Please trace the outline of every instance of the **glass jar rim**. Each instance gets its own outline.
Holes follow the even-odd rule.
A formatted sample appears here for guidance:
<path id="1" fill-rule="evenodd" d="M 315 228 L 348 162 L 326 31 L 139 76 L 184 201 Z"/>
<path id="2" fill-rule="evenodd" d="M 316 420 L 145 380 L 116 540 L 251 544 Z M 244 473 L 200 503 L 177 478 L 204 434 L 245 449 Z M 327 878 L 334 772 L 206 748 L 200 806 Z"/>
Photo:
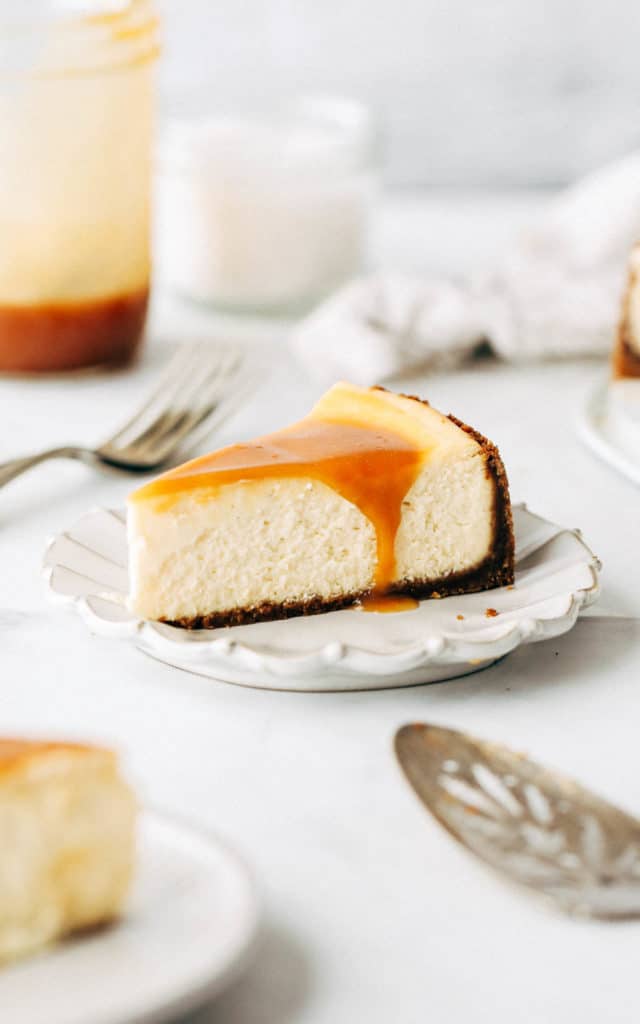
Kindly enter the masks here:
<path id="1" fill-rule="evenodd" d="M 158 169 L 187 173 L 204 168 L 216 169 L 221 175 L 227 167 L 235 174 L 260 166 L 262 174 L 287 168 L 295 173 L 321 174 L 328 160 L 332 166 L 350 170 L 375 164 L 380 140 L 371 108 L 358 100 L 336 95 L 312 94 L 267 109 L 243 108 L 213 114 L 169 118 L 165 124 L 157 148 Z"/>
<path id="2" fill-rule="evenodd" d="M 154 60 L 159 54 L 159 20 L 153 0 L 105 0 L 98 9 L 85 3 L 69 2 L 48 4 L 34 17 L 34 9 L 29 16 L 23 9 L 17 14 L 15 9 L 6 17 L 0 8 L 0 79 L 13 76 L 50 77 L 88 76 L 122 69 Z"/>

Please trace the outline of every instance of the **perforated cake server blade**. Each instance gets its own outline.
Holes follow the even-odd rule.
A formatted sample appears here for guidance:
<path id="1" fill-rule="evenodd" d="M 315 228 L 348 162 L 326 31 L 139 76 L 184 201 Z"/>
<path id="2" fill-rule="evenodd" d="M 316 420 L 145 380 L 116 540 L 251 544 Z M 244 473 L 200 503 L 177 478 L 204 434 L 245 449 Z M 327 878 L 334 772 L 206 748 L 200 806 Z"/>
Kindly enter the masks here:
<path id="1" fill-rule="evenodd" d="M 549 898 L 558 908 L 570 914 L 606 920 L 618 920 L 640 917 L 640 821 L 598 796 L 575 781 L 538 764 L 504 746 L 476 739 L 457 731 L 426 724 L 411 724 L 400 728 L 395 737 L 395 750 L 404 774 L 425 806 L 455 839 L 500 874 Z"/>

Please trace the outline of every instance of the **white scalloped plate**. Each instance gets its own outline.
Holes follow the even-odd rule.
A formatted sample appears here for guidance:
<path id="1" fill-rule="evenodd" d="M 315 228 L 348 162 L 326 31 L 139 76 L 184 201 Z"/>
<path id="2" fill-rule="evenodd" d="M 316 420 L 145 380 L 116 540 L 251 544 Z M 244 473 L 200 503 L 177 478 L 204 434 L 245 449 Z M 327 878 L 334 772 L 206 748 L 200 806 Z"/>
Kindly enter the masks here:
<path id="1" fill-rule="evenodd" d="M 588 399 L 578 421 L 578 430 L 582 439 L 596 455 L 635 483 L 640 485 L 640 379 L 624 379 L 601 384 Z"/>
<path id="2" fill-rule="evenodd" d="M 0 974 L 0 1018 L 7 1024 L 160 1024 L 201 1006 L 229 983 L 244 964 L 255 939 L 258 917 L 258 903 L 253 882 L 241 859 L 216 838 L 162 814 L 144 810 L 139 823 L 136 877 L 123 919 L 110 928 L 68 940 L 40 954 L 4 967 Z"/>
<path id="3" fill-rule="evenodd" d="M 557 636 L 571 629 L 580 611 L 597 598 L 599 563 L 576 530 L 567 530 L 528 511 L 523 505 L 514 507 L 517 570 L 515 587 L 422 602 L 415 610 L 391 614 L 367 613 L 357 608 L 311 616 L 212 630 L 188 631 L 161 623 L 139 620 L 128 611 L 124 602 L 128 587 L 125 512 L 97 509 L 49 544 L 44 563 L 49 593 L 53 598 L 77 609 L 93 632 L 131 641 L 147 654 L 173 666 L 223 681 L 263 688 L 308 691 L 375 689 L 439 681 L 479 670 L 501 658 L 521 644 Z M 487 609 L 493 609 L 499 614 L 489 617 Z"/>

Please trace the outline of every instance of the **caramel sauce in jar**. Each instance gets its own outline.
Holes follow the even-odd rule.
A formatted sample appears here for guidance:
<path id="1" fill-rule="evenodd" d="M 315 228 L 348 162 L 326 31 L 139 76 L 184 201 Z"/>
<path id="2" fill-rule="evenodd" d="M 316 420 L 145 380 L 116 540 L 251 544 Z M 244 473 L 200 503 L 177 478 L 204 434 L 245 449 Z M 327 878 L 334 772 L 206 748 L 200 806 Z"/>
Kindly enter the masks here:
<path id="1" fill-rule="evenodd" d="M 30 306 L 0 304 L 0 371 L 22 373 L 64 371 L 100 365 L 119 365 L 127 363 L 135 353 L 143 334 L 148 302 L 148 287 L 130 293 L 102 299 L 73 302 L 53 302 Z"/>

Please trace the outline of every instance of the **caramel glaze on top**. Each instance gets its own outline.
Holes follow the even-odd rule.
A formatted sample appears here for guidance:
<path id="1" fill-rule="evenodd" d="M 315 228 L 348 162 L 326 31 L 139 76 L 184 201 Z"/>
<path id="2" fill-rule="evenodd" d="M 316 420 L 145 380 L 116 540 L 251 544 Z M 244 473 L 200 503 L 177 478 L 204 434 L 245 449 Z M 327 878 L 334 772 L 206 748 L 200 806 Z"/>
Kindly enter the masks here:
<path id="1" fill-rule="evenodd" d="M 357 507 L 374 525 L 377 541 L 376 594 L 384 594 L 395 578 L 395 536 L 401 520 L 402 502 L 415 480 L 428 453 L 397 433 L 351 423 L 333 422 L 310 417 L 290 427 L 246 444 L 238 444 L 196 459 L 166 474 L 135 492 L 133 501 L 156 497 L 170 500 L 179 494 L 195 488 L 216 488 L 241 481 L 274 477 L 305 477 L 323 482 Z"/>
<path id="2" fill-rule="evenodd" d="M 78 743 L 55 741 L 28 740 L 9 738 L 0 738 L 0 777 L 11 773 L 19 769 L 23 764 L 41 756 L 52 754 L 78 754 L 98 753 L 105 754 L 110 753 L 105 750 Z"/>

